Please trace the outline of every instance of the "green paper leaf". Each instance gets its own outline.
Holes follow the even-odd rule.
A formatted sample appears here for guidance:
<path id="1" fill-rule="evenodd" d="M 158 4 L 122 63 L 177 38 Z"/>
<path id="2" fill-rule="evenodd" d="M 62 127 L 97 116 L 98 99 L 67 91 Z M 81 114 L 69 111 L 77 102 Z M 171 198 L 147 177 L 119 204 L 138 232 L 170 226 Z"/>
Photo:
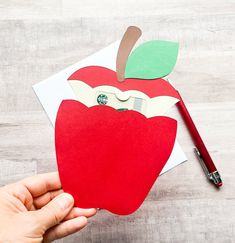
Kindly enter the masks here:
<path id="1" fill-rule="evenodd" d="M 126 66 L 125 74 L 125 78 L 132 78 L 151 79 L 160 78 L 165 76 L 169 74 L 173 69 L 176 63 L 178 52 L 179 47 L 178 43 L 165 41 L 157 41 L 155 40 L 153 41 L 146 42 L 135 48 L 128 58 Z"/>

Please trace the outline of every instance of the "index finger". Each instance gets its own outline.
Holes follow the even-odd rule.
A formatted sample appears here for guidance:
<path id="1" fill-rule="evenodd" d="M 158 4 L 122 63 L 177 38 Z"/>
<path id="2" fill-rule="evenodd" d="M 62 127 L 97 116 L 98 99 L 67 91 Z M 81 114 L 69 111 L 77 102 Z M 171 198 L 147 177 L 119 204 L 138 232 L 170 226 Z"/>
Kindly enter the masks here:
<path id="1" fill-rule="evenodd" d="M 52 172 L 50 173 L 40 174 L 26 178 L 19 182 L 20 183 L 24 185 L 26 187 L 33 197 L 37 197 L 44 194 L 49 191 L 61 189 L 61 184 L 58 172 Z"/>

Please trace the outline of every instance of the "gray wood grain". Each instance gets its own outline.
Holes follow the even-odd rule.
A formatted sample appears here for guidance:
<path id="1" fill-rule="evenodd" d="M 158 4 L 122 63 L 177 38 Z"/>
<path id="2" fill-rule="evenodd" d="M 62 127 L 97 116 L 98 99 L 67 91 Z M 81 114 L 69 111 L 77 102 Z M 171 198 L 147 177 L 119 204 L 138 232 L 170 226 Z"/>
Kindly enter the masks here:
<path id="1" fill-rule="evenodd" d="M 206 180 L 201 168 L 193 153 L 193 145 L 189 135 L 180 117 L 175 111 L 171 114 L 179 120 L 179 141 L 190 160 L 160 177 L 142 206 L 135 214 L 125 217 L 116 216 L 101 210 L 83 231 L 58 242 L 129 242 L 145 242 L 149 243 L 162 242 L 234 242 L 235 234 L 235 189 L 234 185 L 235 175 L 235 84 L 234 80 L 235 72 L 235 4 L 234 0 L 221 1 L 217 0 L 211 1 L 176 0 L 116 1 L 52 0 L 48 1 L 12 0 L 6 1 L 0 0 L 0 186 L 34 174 L 56 170 L 53 130 L 32 89 L 32 85 L 89 55 L 121 37 L 126 27 L 134 24 L 140 26 L 143 31 L 142 41 L 156 38 L 180 41 L 180 52 L 178 62 L 171 77 L 189 105 L 189 109 L 224 180 L 224 187 L 218 191 Z"/>

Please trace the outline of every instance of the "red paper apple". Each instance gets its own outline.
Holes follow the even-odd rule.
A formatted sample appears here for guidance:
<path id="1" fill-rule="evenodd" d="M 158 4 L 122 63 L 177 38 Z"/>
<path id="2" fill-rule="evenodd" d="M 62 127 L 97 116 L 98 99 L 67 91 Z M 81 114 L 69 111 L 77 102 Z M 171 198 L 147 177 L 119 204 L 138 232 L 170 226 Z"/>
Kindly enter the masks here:
<path id="1" fill-rule="evenodd" d="M 75 200 L 75 205 L 79 207 L 86 208 L 94 207 L 106 209 L 116 214 L 123 215 L 129 214 L 133 212 L 141 205 L 168 159 L 172 151 L 175 141 L 177 124 L 175 120 L 165 117 L 155 117 L 147 119 L 145 116 L 134 111 L 127 111 L 119 112 L 108 106 L 94 106 L 89 108 L 78 101 L 64 101 L 60 107 L 57 116 L 55 129 L 56 135 L 56 147 L 58 166 L 61 180 L 64 190 L 72 194 Z M 68 80 L 77 80 L 82 81 L 92 87 L 106 85 L 116 87 L 121 91 L 136 90 L 140 91 L 146 94 L 151 98 L 159 96 L 170 96 L 178 98 L 177 92 L 169 83 L 162 79 L 156 79 L 146 83 L 146 80 L 136 79 L 129 79 L 121 83 L 117 81 L 115 72 L 107 68 L 97 66 L 83 67 L 70 76 Z"/>
<path id="2" fill-rule="evenodd" d="M 96 105 L 89 108 L 80 102 L 72 100 L 64 100 L 60 106 L 57 115 L 55 127 L 55 142 L 58 167 L 61 180 L 64 191 L 71 193 L 74 197 L 76 206 L 84 208 L 89 208 L 93 207 L 106 209 L 116 214 L 124 215 L 132 213 L 141 205 L 168 159 L 172 151 L 175 141 L 177 126 L 176 121 L 170 118 L 162 116 L 147 118 L 142 114 L 132 110 L 129 110 L 120 112 L 111 107 L 102 105 L 100 106 Z M 144 79 L 130 78 L 126 79 L 125 82 L 118 82 L 116 73 L 108 68 L 96 66 L 88 66 L 80 69 L 71 75 L 67 80 L 78 80 L 83 82 L 93 88 L 100 86 L 110 86 L 118 88 L 121 92 L 132 90 L 136 90 L 146 94 L 150 99 L 159 96 L 169 96 L 179 99 L 178 93 L 169 83 L 162 79 L 158 78 L 148 81 Z"/>

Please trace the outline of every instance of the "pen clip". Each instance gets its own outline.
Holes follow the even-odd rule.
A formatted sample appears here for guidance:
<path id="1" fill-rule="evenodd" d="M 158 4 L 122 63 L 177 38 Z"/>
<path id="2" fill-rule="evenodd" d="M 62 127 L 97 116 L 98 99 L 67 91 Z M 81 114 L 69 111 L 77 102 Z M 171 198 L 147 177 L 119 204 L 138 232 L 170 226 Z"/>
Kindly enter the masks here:
<path id="1" fill-rule="evenodd" d="M 213 182 L 216 186 L 220 186 L 222 185 L 222 181 L 220 175 L 218 171 L 211 172 L 211 173 L 209 172 L 207 167 L 198 149 L 195 146 L 194 151 L 205 173 L 208 179 Z"/>

